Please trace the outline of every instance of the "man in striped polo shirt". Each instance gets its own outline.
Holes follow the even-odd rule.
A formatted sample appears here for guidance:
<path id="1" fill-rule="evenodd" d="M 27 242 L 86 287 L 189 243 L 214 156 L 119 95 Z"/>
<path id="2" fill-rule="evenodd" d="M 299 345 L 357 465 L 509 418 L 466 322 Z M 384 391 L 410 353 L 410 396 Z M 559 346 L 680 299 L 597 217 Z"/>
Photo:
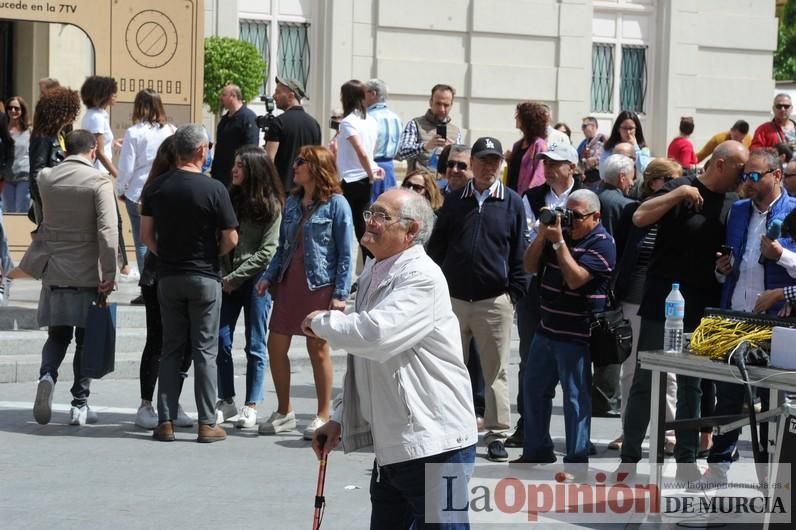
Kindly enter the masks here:
<path id="1" fill-rule="evenodd" d="M 591 414 L 591 363 L 589 345 L 592 314 L 605 308 L 610 278 L 614 268 L 616 248 L 613 240 L 600 223 L 600 200 L 591 190 L 582 189 L 571 192 L 566 204 L 571 220 L 570 226 L 562 228 L 562 215 L 557 215 L 553 224 L 540 223 L 538 236 L 526 252 L 524 262 L 526 272 L 538 274 L 541 319 L 531 345 L 523 381 L 525 418 L 523 454 L 517 463 L 554 463 L 556 458 L 549 428 L 555 387 L 560 382 L 562 387 L 566 440 L 565 463 L 588 463 Z"/>

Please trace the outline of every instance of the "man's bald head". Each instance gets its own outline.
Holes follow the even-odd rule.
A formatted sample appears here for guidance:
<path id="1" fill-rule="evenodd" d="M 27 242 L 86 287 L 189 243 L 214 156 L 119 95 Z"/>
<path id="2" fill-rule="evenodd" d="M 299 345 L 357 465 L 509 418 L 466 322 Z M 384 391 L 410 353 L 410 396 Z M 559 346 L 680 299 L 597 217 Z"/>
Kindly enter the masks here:
<path id="1" fill-rule="evenodd" d="M 634 160 L 636 159 L 636 154 L 634 146 L 632 144 L 625 142 L 620 142 L 615 145 L 612 151 L 612 154 L 618 154 L 626 156 Z"/>
<path id="2" fill-rule="evenodd" d="M 743 171 L 744 166 L 749 157 L 749 151 L 747 147 L 740 142 L 733 140 L 727 140 L 719 145 L 713 152 L 710 164 L 702 180 L 708 188 L 716 192 L 727 192 L 735 190 L 740 182 L 740 177 Z"/>

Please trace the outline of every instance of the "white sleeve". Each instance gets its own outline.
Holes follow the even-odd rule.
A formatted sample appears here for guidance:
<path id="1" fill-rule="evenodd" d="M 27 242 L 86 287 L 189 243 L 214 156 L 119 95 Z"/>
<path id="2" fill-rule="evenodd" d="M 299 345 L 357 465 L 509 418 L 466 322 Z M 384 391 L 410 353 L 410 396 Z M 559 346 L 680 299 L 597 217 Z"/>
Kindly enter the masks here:
<path id="1" fill-rule="evenodd" d="M 124 136 L 121 150 L 118 162 L 118 175 L 116 183 L 116 188 L 119 195 L 123 195 L 131 179 L 135 163 L 135 149 L 131 132 L 131 129 L 128 128 Z"/>
<path id="2" fill-rule="evenodd" d="M 344 119 L 340 124 L 339 134 L 342 139 L 346 139 L 352 136 L 358 136 L 359 132 L 355 126 L 349 121 Z"/>
<path id="3" fill-rule="evenodd" d="M 443 293 L 437 293 L 437 286 L 431 276 L 419 273 L 398 277 L 393 284 L 393 289 L 388 296 L 371 309 L 356 313 L 345 314 L 340 311 L 331 311 L 320 314 L 312 320 L 311 327 L 315 334 L 328 341 L 333 348 L 342 349 L 353 355 L 383 363 L 394 356 L 411 349 L 431 332 L 435 324 L 434 312 L 435 308 L 434 298 Z"/>
<path id="4" fill-rule="evenodd" d="M 81 128 L 85 129 L 94 134 L 104 134 L 105 129 L 102 117 L 98 112 L 88 111 L 84 117 L 81 123 Z"/>
<path id="5" fill-rule="evenodd" d="M 779 265 L 783 267 L 792 278 L 796 278 L 796 253 L 788 249 L 783 247 L 782 253 L 777 263 Z"/>

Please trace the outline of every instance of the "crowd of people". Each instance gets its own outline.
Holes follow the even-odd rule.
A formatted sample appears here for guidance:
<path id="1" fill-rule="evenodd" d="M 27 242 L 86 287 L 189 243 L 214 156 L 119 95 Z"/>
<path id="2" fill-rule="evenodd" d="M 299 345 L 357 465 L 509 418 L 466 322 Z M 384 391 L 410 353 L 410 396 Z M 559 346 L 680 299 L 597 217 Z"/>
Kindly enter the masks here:
<path id="1" fill-rule="evenodd" d="M 289 350 L 293 336 L 304 337 L 315 380 L 318 410 L 302 431 L 320 457 L 342 441 L 346 451 L 373 444 L 376 456 L 372 481 L 373 521 L 423 521 L 423 464 L 431 462 L 473 464 L 479 429 L 484 432 L 487 460 L 508 461 L 507 447 L 522 447 L 517 463 L 551 463 L 558 460 L 549 429 L 556 386 L 564 393 L 565 464 L 585 464 L 596 451 L 591 441 L 591 417 L 621 417 L 621 432 L 611 444 L 626 471 L 638 463 L 649 419 L 650 372 L 637 367 L 637 351 L 662 349 L 665 297 L 676 282 L 686 300 L 685 331 L 693 331 L 707 306 L 788 314 L 796 270 L 792 241 L 767 239 L 766 228 L 796 208 L 796 162 L 791 161 L 796 135 L 790 96 L 779 94 L 774 101 L 774 118 L 749 134 L 749 124 L 740 119 L 696 152 L 690 139 L 695 119 L 683 116 L 665 157 L 654 157 L 636 112 L 621 111 L 606 136 L 592 115 L 582 119 L 583 140 L 575 147 L 567 124 L 553 122 L 551 108 L 539 102 L 519 102 L 514 117 L 521 137 L 507 150 L 496 137 L 482 137 L 465 146 L 461 127 L 451 121 L 456 91 L 447 83 L 432 86 L 427 111 L 405 123 L 389 108 L 384 80 L 348 81 L 339 90 L 341 109 L 329 122 L 336 132 L 329 146 L 321 145 L 321 125 L 300 105 L 307 94 L 300 80 L 277 78 L 274 102 L 282 113 L 270 120 L 264 138 L 237 85 L 226 85 L 219 95 L 225 112 L 218 124 L 209 176 L 205 172 L 211 143 L 201 124 L 170 125 L 158 93 L 147 88 L 136 95 L 130 128 L 115 142 L 108 114 L 116 99 L 116 81 L 92 75 L 78 91 L 44 83 L 31 125 L 24 99 L 9 97 L 0 125 L 4 206 L 10 211 L 28 211 L 37 228 L 18 270 L 3 258 L 4 278 L 26 274 L 42 280 L 38 323 L 48 329 L 33 412 L 37 423 L 49 423 L 60 364 L 73 337 L 76 343 L 70 424 L 77 425 L 98 421 L 88 402 L 91 382 L 80 370 L 87 310 L 99 295 L 109 295 L 127 265 L 118 204 L 124 202 L 131 224 L 143 304 L 146 312 L 147 339 L 141 362 L 141 401 L 135 421 L 160 441 L 174 441 L 176 428 L 194 425 L 179 403 L 184 379 L 193 365 L 199 442 L 223 441 L 225 421 L 269 436 L 295 431 L 299 425 L 291 402 Z M 680 375 L 667 381 L 667 417 L 680 419 L 741 411 L 743 393 L 737 387 Z M 594 315 L 612 303 L 621 304 L 634 330 L 633 354 L 624 364 L 592 368 L 589 339 Z M 685 427 L 667 434 L 665 451 L 677 458 L 678 474 L 692 478 L 698 456 L 723 465 L 735 459 L 737 431 L 719 436 Z M 246 365 L 244 398 L 236 404 L 232 336 L 243 311 Z M 333 404 L 332 347 L 348 352 L 342 397 Z M 278 404 L 267 419 L 259 418 L 268 362 Z M 508 366 L 513 322 L 520 336 L 520 378 L 510 381 Z M 395 162 L 406 163 L 406 176 L 398 183 Z M 82 107 L 87 109 L 79 128 L 68 133 Z M 520 416 L 512 422 L 512 402 Z"/>

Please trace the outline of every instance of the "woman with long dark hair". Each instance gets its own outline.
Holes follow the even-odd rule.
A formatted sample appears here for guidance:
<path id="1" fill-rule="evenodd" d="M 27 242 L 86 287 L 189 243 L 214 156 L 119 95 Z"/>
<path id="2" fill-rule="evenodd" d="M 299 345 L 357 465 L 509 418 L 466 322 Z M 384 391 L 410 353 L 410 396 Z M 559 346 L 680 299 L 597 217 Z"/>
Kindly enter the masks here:
<path id="1" fill-rule="evenodd" d="M 271 371 L 278 402 L 277 409 L 259 429 L 260 434 L 274 434 L 296 429 L 296 417 L 290 402 L 290 364 L 287 354 L 293 336 L 305 336 L 300 324 L 309 312 L 321 309 L 344 310 L 351 287 L 352 254 L 353 250 L 351 209 L 341 193 L 339 178 L 331 152 L 322 146 L 303 146 L 294 162 L 294 181 L 296 185 L 287 199 L 280 228 L 278 249 L 257 289 L 261 295 L 268 289 L 274 300 L 274 309 L 270 324 L 268 343 Z M 326 341 L 311 337 L 306 337 L 306 345 L 312 365 L 318 402 L 316 417 L 304 431 L 304 439 L 312 439 L 315 430 L 329 420 L 333 373 L 330 348 Z"/>
<path id="2" fill-rule="evenodd" d="M 342 191 L 351 209 L 357 241 L 365 234 L 365 223 L 361 215 L 369 204 L 371 196 L 371 183 L 383 179 L 383 171 L 374 161 L 374 154 L 378 133 L 378 125 L 374 119 L 367 116 L 367 107 L 365 102 L 366 92 L 365 84 L 357 80 L 351 80 L 341 85 L 340 96 L 344 116 L 340 123 L 336 161 L 339 174 L 342 181 Z M 370 255 L 364 247 L 360 247 L 363 258 Z"/>
<path id="3" fill-rule="evenodd" d="M 28 107 L 24 99 L 18 96 L 13 96 L 6 101 L 6 113 L 8 117 L 8 127 L 10 134 L 14 141 L 14 151 L 13 162 L 8 173 L 3 176 L 4 183 L 3 192 L 3 207 L 6 212 L 26 212 L 30 206 L 29 176 L 30 172 L 29 147 L 31 131 L 29 125 Z"/>
<path id="4" fill-rule="evenodd" d="M 147 248 L 140 240 L 140 226 L 139 201 L 143 186 L 149 174 L 158 149 L 164 140 L 175 132 L 176 128 L 172 125 L 166 123 L 166 114 L 159 94 L 151 89 L 145 89 L 138 92 L 134 101 L 132 117 L 133 125 L 125 132 L 118 164 L 118 177 L 116 181 L 117 196 L 124 201 L 130 219 L 139 274 L 143 272 L 144 260 Z"/>
<path id="5" fill-rule="evenodd" d="M 254 288 L 276 252 L 284 197 L 281 179 L 273 163 L 264 150 L 256 146 L 244 146 L 237 150 L 232 171 L 231 198 L 239 224 L 239 241 L 234 250 L 221 258 L 222 272 L 222 301 L 219 331 L 218 374 L 218 401 L 216 405 L 216 424 L 222 423 L 231 417 L 238 415 L 236 426 L 243 428 L 255 427 L 257 420 L 257 403 L 262 401 L 267 361 L 266 354 L 266 341 L 267 321 L 271 306 L 270 294 L 259 296 Z M 232 349 L 234 332 L 241 310 L 244 314 L 245 338 L 244 350 L 247 358 L 245 400 L 239 412 L 234 401 L 235 394 Z"/>
<path id="6" fill-rule="evenodd" d="M 157 270 L 158 266 L 158 256 L 148 251 L 143 262 L 143 269 L 139 283 L 144 301 L 146 316 L 147 335 L 140 366 L 140 383 L 141 403 L 137 412 L 135 424 L 143 429 L 155 429 L 158 424 L 158 416 L 153 405 L 154 390 L 158 379 L 163 333 L 159 301 L 157 292 L 158 288 Z M 150 171 L 142 189 L 146 189 L 162 175 L 176 168 L 177 157 L 172 136 L 168 137 L 160 145 L 152 162 Z M 181 377 L 180 384 L 185 380 L 192 361 L 191 343 L 187 340 L 180 370 Z M 179 405 L 175 424 L 180 427 L 192 427 L 193 421 Z"/>
<path id="7" fill-rule="evenodd" d="M 603 152 L 600 158 L 600 169 L 601 173 L 604 161 L 613 153 L 613 148 L 619 143 L 628 143 L 632 145 L 636 154 L 636 167 L 637 175 L 643 175 L 644 171 L 651 160 L 651 155 L 645 141 L 642 125 L 638 116 L 635 112 L 626 110 L 619 113 L 619 114 L 614 122 L 610 136 L 603 144 Z"/>

